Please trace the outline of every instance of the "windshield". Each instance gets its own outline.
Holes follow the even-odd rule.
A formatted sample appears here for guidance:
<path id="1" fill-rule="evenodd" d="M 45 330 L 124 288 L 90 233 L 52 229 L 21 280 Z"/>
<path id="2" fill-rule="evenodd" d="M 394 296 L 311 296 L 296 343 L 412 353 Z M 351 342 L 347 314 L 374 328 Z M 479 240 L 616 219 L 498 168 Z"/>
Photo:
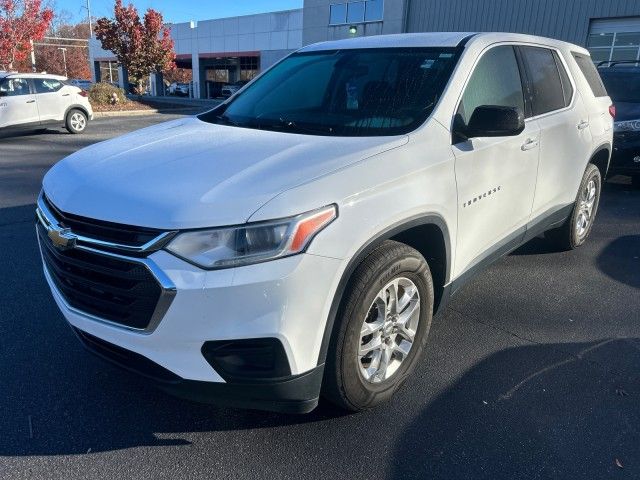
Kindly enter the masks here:
<path id="1" fill-rule="evenodd" d="M 604 84 L 609 95 L 614 102 L 640 103 L 640 74 L 634 68 L 634 71 L 625 72 L 605 71 L 600 72 Z"/>
<path id="2" fill-rule="evenodd" d="M 269 70 L 228 103 L 198 117 L 204 121 L 250 128 L 320 135 L 351 136 L 368 136 L 399 135 L 413 130 L 426 120 L 440 98 L 457 60 L 456 50 L 449 48 L 388 48 L 313 52 L 293 54 Z"/>

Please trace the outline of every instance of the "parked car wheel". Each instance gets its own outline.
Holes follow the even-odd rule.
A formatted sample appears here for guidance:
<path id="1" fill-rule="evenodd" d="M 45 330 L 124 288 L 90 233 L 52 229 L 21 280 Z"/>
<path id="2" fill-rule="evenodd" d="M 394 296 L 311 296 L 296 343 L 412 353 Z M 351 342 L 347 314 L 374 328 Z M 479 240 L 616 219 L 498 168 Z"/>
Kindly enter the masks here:
<path id="1" fill-rule="evenodd" d="M 589 164 L 584 174 L 573 209 L 571 216 L 561 227 L 546 232 L 545 237 L 551 241 L 559 250 L 569 250 L 577 248 L 585 242 L 591 231 L 598 210 L 602 181 L 600 171 L 595 165 Z"/>
<path id="2" fill-rule="evenodd" d="M 433 284 L 428 264 L 420 253 L 407 245 L 392 241 L 386 241 L 365 258 L 355 271 L 346 290 L 342 305 L 338 313 L 326 363 L 323 393 L 330 401 L 347 410 L 358 411 L 371 408 L 389 399 L 413 370 L 424 348 L 432 318 L 433 306 Z"/>
<path id="3" fill-rule="evenodd" d="M 80 110 L 76 109 L 72 109 L 72 110 L 68 112 L 65 123 L 66 128 L 69 132 L 73 134 L 77 134 L 81 133 L 85 130 L 88 120 L 86 114 Z"/>

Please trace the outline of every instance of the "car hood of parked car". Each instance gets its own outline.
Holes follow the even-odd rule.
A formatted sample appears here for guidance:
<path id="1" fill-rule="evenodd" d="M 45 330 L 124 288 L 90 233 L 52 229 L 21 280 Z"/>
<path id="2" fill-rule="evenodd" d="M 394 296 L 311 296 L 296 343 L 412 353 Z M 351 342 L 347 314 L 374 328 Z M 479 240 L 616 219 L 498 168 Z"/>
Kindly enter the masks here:
<path id="1" fill-rule="evenodd" d="M 245 223 L 255 211 L 279 193 L 406 143 L 408 137 L 324 137 L 215 125 L 191 117 L 164 123 L 87 147 L 67 157 L 55 165 L 44 177 L 43 187 L 48 199 L 63 212 L 116 223 L 166 229 L 181 229 Z"/>

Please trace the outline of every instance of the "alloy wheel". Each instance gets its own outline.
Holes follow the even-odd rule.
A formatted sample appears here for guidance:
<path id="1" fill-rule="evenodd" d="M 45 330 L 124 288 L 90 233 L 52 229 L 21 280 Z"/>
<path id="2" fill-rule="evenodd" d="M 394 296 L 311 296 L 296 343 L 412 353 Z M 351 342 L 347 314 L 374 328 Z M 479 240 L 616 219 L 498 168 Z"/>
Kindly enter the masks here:
<path id="1" fill-rule="evenodd" d="M 77 131 L 83 131 L 86 125 L 86 120 L 84 116 L 80 113 L 75 112 L 77 113 L 73 113 L 70 119 L 70 123 L 73 129 Z"/>
<path id="2" fill-rule="evenodd" d="M 581 192 L 578 207 L 578 212 L 576 218 L 576 223 L 575 227 L 578 238 L 582 238 L 586 233 L 593 219 L 594 210 L 597 194 L 597 189 L 595 179 L 590 179 Z"/>
<path id="3" fill-rule="evenodd" d="M 420 297 L 417 286 L 407 278 L 401 277 L 395 279 L 388 283 L 379 291 L 371 305 L 361 327 L 358 359 L 360 371 L 365 380 L 371 383 L 379 383 L 392 377 L 407 358 L 413 345 L 420 318 Z"/>

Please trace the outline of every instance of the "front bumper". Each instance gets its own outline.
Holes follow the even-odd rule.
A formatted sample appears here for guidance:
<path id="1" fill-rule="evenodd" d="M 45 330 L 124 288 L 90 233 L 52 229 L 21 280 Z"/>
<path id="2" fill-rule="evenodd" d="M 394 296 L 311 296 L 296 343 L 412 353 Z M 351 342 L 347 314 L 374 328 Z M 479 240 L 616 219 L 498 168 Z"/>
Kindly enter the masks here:
<path id="1" fill-rule="evenodd" d="M 257 379 L 236 383 L 218 383 L 183 379 L 139 354 L 126 350 L 72 327 L 81 343 L 92 353 L 103 359 L 124 369 L 151 380 L 159 388 L 175 396 L 197 402 L 286 413 L 307 413 L 317 407 L 324 366 L 320 365 L 303 374 L 274 379 Z"/>
<path id="2" fill-rule="evenodd" d="M 44 271 L 56 303 L 83 343 L 92 351 L 112 362 L 154 380 L 165 390 L 180 396 L 197 400 L 278 411 L 307 412 L 317 404 L 322 376 L 322 367 L 318 362 L 326 321 L 342 264 L 340 260 L 307 254 L 303 254 L 255 265 L 226 270 L 204 271 L 160 249 L 145 259 L 155 272 L 176 289 L 169 307 L 152 330 L 133 330 L 84 313 L 69 305 L 53 280 L 45 264 Z M 275 378 L 246 378 L 236 381 L 225 380 L 204 357 L 202 350 L 207 341 L 274 338 L 281 342 L 289 365 L 289 375 Z"/>

